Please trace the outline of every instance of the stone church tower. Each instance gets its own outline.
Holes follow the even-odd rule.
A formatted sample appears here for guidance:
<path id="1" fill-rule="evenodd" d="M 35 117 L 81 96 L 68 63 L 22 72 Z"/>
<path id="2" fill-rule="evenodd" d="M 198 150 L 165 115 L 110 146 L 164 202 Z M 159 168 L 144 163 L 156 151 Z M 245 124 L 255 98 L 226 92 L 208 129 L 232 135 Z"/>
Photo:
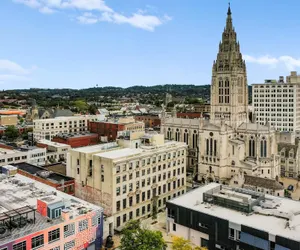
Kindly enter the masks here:
<path id="1" fill-rule="evenodd" d="M 226 124 L 227 124 L 235 129 L 243 123 L 248 121 L 248 89 L 246 67 L 245 61 L 242 59 L 242 55 L 240 51 L 240 47 L 232 21 L 231 10 L 229 5 L 227 15 L 226 26 L 222 35 L 222 40 L 219 45 L 219 51 L 217 55 L 217 60 L 213 62 L 211 91 L 211 111 L 210 118 L 212 123 L 219 124 L 224 120 Z"/>

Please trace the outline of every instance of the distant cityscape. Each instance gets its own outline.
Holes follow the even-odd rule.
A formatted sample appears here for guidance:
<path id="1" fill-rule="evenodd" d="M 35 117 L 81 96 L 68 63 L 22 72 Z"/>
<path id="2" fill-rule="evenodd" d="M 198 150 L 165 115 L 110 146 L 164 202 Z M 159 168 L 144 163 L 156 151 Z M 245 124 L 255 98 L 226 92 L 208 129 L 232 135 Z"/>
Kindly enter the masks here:
<path id="1" fill-rule="evenodd" d="M 248 86 L 246 65 L 232 20 L 232 13 L 229 5 L 225 26 L 217 55 L 212 68 L 212 84 L 200 86 L 186 85 L 172 85 L 145 87 L 137 86 L 128 88 L 100 87 L 79 90 L 65 89 L 35 89 L 7 90 L 0 93 L 0 250 L 50 249 L 54 250 L 85 249 L 162 249 L 191 250 L 207 249 L 250 250 L 254 249 L 275 250 L 300 250 L 300 144 L 300 76 L 294 70 L 287 77 L 279 76 L 278 80 L 267 80 Z M 143 233 L 154 242 L 148 242 L 136 238 Z"/>

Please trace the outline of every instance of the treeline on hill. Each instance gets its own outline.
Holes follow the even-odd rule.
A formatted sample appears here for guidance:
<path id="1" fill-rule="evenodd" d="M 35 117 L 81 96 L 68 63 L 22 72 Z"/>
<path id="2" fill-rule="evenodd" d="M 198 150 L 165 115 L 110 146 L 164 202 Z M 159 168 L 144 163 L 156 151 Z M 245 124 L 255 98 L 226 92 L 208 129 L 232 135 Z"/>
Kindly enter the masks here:
<path id="1" fill-rule="evenodd" d="M 98 87 L 83 89 L 40 89 L 36 88 L 13 90 L 8 90 L 0 92 L 0 97 L 8 96 L 13 99 L 35 99 L 38 105 L 46 107 L 55 106 L 59 104 L 62 107 L 71 105 L 75 100 L 83 100 L 87 102 L 93 102 L 102 103 L 118 101 L 122 98 L 126 98 L 130 101 L 136 101 L 145 104 L 153 104 L 159 106 L 164 102 L 166 93 L 170 94 L 175 98 L 199 98 L 205 101 L 209 101 L 210 97 L 210 85 L 157 85 L 155 86 L 134 86 L 126 88 L 114 87 Z M 251 103 L 252 95 L 252 88 L 250 85 L 248 90 L 249 94 L 249 103 Z"/>

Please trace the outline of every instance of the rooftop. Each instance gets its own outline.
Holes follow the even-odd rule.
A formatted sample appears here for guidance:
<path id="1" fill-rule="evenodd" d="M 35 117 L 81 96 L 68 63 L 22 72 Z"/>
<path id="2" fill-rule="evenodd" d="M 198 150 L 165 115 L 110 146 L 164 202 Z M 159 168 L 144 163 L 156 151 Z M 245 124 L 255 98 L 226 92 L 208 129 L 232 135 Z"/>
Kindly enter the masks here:
<path id="1" fill-rule="evenodd" d="M 11 164 L 21 170 L 30 174 L 35 175 L 48 180 L 49 181 L 53 183 L 60 183 L 69 181 L 73 180 L 73 178 L 57 173 L 51 171 L 45 168 L 37 166 L 27 163 L 20 163 L 16 164 Z"/>
<path id="2" fill-rule="evenodd" d="M 0 156 L 2 155 L 13 154 L 17 153 L 24 152 L 32 150 L 36 150 L 43 151 L 45 150 L 40 148 L 34 147 L 18 147 L 20 148 L 8 149 L 4 148 L 0 148 Z"/>
<path id="3" fill-rule="evenodd" d="M 1 194 L 0 199 L 0 220 L 4 221 L 9 216 L 21 216 L 21 219 L 16 220 L 10 232 L 7 230 L 0 234 L 0 245 L 7 243 L 34 232 L 39 231 L 63 222 L 62 217 L 48 221 L 46 217 L 41 216 L 38 212 L 33 212 L 37 207 L 37 199 L 42 200 L 48 203 L 58 201 L 64 203 L 66 208 L 70 212 L 70 216 L 76 217 L 82 215 L 82 211 L 99 211 L 101 208 L 89 203 L 59 191 L 47 185 L 33 180 L 22 175 L 16 174 L 17 175 L 8 177 L 4 175 L 0 175 L 0 190 Z M 28 214 L 27 219 L 21 214 Z M 4 224 L 9 226 L 8 223 Z"/>
<path id="4" fill-rule="evenodd" d="M 298 241 L 300 240 L 300 202 L 285 198 L 277 197 L 269 195 L 265 195 L 244 189 L 236 189 L 227 187 L 217 183 L 211 183 L 209 184 L 198 188 L 172 200 L 169 203 L 188 208 L 197 211 L 208 214 L 212 216 L 227 220 L 237 224 L 242 224 L 249 227 L 258 228 L 263 231 L 271 233 L 273 235 L 280 235 L 284 237 Z M 208 193 L 213 193 L 214 196 L 221 197 L 226 200 L 226 204 L 240 203 L 241 205 L 252 204 L 251 211 L 250 213 L 238 211 L 237 209 L 232 209 L 219 205 L 212 200 L 206 199 Z"/>
<path id="5" fill-rule="evenodd" d="M 96 153 L 100 151 L 118 147 L 118 144 L 115 142 L 110 142 L 112 143 L 107 143 L 99 144 L 91 146 L 82 147 L 74 149 L 71 150 L 73 151 L 83 153 Z"/>
<path id="6" fill-rule="evenodd" d="M 83 132 L 79 133 L 59 133 L 54 137 L 58 137 L 64 139 L 73 138 L 77 138 L 91 136 L 97 136 L 98 138 L 98 134 L 87 132 Z"/>
<path id="7" fill-rule="evenodd" d="M 49 140 L 43 139 L 44 140 L 39 140 L 38 143 L 44 144 L 49 146 L 58 147 L 56 148 L 61 147 L 71 147 L 67 144 L 55 142 L 53 142 Z"/>

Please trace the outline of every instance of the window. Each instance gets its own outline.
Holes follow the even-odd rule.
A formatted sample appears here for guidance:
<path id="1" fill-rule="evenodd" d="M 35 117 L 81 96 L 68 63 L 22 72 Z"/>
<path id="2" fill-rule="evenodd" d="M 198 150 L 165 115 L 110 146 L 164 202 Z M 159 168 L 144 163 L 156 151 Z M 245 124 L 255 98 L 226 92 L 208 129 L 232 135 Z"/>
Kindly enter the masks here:
<path id="1" fill-rule="evenodd" d="M 79 221 L 78 227 L 79 225 L 79 232 L 81 232 L 87 229 L 88 227 L 88 220 L 86 219 Z"/>
<path id="2" fill-rule="evenodd" d="M 13 250 L 26 250 L 26 241 L 24 241 L 13 245 Z"/>
<path id="3" fill-rule="evenodd" d="M 64 238 L 66 238 L 70 236 L 75 234 L 75 224 L 73 223 L 69 224 L 64 226 Z"/>
<path id="4" fill-rule="evenodd" d="M 177 224 L 173 223 L 173 231 L 177 232 L 176 231 L 176 225 Z"/>
<path id="5" fill-rule="evenodd" d="M 69 250 L 74 248 L 75 246 L 75 240 L 71 240 L 73 241 L 70 241 L 64 244 L 64 250 Z"/>
<path id="6" fill-rule="evenodd" d="M 120 218 L 120 216 L 118 216 L 117 219 L 117 227 L 119 227 L 121 223 Z"/>
<path id="7" fill-rule="evenodd" d="M 201 238 L 200 237 L 201 247 L 205 247 L 208 248 L 208 240 L 203 238 Z"/>
<path id="8" fill-rule="evenodd" d="M 31 249 L 33 249 L 38 248 L 44 245 L 44 236 L 43 234 L 32 238 L 31 241 L 31 247 L 32 245 Z"/>
<path id="9" fill-rule="evenodd" d="M 125 199 L 127 198 L 123 199 L 123 209 L 127 209 L 126 208 L 127 199 Z"/>
<path id="10" fill-rule="evenodd" d="M 54 218 L 59 218 L 61 216 L 61 212 L 62 210 L 60 207 L 59 209 L 55 209 L 54 214 Z"/>
<path id="11" fill-rule="evenodd" d="M 60 239 L 60 228 L 53 230 L 48 232 L 48 243 L 50 243 L 56 240 Z"/>
<path id="12" fill-rule="evenodd" d="M 234 232 L 235 230 L 231 228 L 229 228 L 229 237 L 230 239 L 234 239 Z"/>

